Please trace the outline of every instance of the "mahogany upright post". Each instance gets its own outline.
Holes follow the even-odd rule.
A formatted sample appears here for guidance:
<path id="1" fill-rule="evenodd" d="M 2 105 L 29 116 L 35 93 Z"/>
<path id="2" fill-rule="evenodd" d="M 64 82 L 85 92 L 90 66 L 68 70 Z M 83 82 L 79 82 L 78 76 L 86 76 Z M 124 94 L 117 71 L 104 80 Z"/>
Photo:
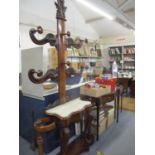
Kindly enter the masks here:
<path id="1" fill-rule="evenodd" d="M 55 47 L 57 47 L 58 55 L 58 85 L 59 96 L 60 104 L 64 103 L 65 102 L 66 92 L 66 87 L 65 89 L 66 84 L 66 80 L 65 65 L 65 50 L 66 48 L 64 44 L 64 35 L 66 35 L 65 32 L 65 24 L 64 22 L 66 21 L 65 16 L 66 7 L 64 5 L 64 1 L 62 0 L 58 0 L 57 4 L 56 2 L 55 4 L 57 8 L 57 12 L 56 16 L 57 20 L 57 37 L 58 41 L 57 39 L 58 45 Z"/>
<path id="2" fill-rule="evenodd" d="M 65 89 L 66 81 L 65 65 L 65 50 L 66 48 L 64 44 L 64 38 L 65 30 L 64 21 L 63 19 L 59 19 L 59 17 L 57 17 L 57 27 L 58 41 L 59 45 L 58 43 L 58 50 L 57 48 L 58 52 L 58 88 L 59 96 L 60 104 L 64 103 L 65 102 L 66 92 L 66 87 Z"/>

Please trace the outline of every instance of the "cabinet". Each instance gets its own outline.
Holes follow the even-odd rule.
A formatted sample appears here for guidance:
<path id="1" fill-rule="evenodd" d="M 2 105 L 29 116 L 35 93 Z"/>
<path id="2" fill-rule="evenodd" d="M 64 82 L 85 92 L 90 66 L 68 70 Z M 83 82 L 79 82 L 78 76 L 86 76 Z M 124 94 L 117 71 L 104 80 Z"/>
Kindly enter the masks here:
<path id="1" fill-rule="evenodd" d="M 135 45 L 127 45 L 129 46 L 124 46 L 110 47 L 109 50 L 109 57 L 110 55 L 109 63 L 111 64 L 111 68 L 112 66 L 113 61 L 116 61 L 118 65 L 118 69 L 119 71 L 130 72 L 135 72 Z"/>

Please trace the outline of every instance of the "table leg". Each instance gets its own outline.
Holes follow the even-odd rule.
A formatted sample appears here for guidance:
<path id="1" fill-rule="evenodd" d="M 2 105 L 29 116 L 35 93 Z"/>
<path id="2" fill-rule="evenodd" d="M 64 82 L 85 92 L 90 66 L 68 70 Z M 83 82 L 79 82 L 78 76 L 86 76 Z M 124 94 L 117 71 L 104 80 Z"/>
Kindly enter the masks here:
<path id="1" fill-rule="evenodd" d="M 117 100 L 115 95 L 114 100 L 114 117 L 116 120 L 117 110 Z"/>
<path id="2" fill-rule="evenodd" d="M 117 96 L 117 124 L 119 120 L 119 98 L 120 98 L 118 93 Z"/>
<path id="3" fill-rule="evenodd" d="M 91 132 L 91 123 L 93 119 L 93 116 L 89 115 L 90 111 L 87 111 L 85 114 L 84 125 L 85 123 L 84 127 L 85 125 L 84 132 L 84 136 L 83 137 L 85 142 L 88 146 L 92 144 L 93 144 L 94 140 L 94 137 L 92 133 Z"/>
<path id="4" fill-rule="evenodd" d="M 96 100 L 97 113 L 97 135 L 96 139 L 98 142 L 99 138 L 99 100 Z"/>
<path id="5" fill-rule="evenodd" d="M 122 98 L 122 92 L 121 95 L 121 111 L 122 113 L 123 105 L 123 98 L 122 100 L 123 96 Z"/>
<path id="6" fill-rule="evenodd" d="M 80 124 L 80 133 L 82 136 L 83 132 L 83 119 L 81 117 Z"/>
<path id="7" fill-rule="evenodd" d="M 43 139 L 42 135 L 38 133 L 37 138 L 38 151 L 38 155 L 43 155 Z"/>
<path id="8" fill-rule="evenodd" d="M 60 133 L 60 139 L 61 137 L 60 142 L 61 140 L 60 145 L 60 150 L 61 148 L 59 155 L 68 155 L 66 154 L 67 152 L 68 146 L 69 134 L 69 130 L 66 126 L 66 128 L 61 128 Z"/>

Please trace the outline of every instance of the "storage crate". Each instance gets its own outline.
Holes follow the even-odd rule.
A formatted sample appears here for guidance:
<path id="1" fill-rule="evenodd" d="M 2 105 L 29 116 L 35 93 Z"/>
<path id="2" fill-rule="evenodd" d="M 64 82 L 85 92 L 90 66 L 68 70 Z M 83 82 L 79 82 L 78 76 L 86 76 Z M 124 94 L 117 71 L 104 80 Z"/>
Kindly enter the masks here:
<path id="1" fill-rule="evenodd" d="M 99 122 L 99 135 L 100 135 L 106 130 L 107 122 L 107 117 L 103 117 L 105 118 L 100 121 Z M 91 131 L 95 136 L 97 133 L 97 124 L 92 124 L 91 127 Z"/>
<path id="2" fill-rule="evenodd" d="M 112 108 L 108 110 L 107 123 L 107 127 L 111 126 L 114 121 L 114 108 Z"/>
<path id="3" fill-rule="evenodd" d="M 88 88 L 87 86 L 84 86 L 80 87 L 80 93 L 81 95 L 85 95 L 95 97 L 99 97 L 103 95 L 107 94 L 111 92 L 111 87 L 110 86 L 106 86 L 103 88 L 104 87 L 94 88 Z"/>

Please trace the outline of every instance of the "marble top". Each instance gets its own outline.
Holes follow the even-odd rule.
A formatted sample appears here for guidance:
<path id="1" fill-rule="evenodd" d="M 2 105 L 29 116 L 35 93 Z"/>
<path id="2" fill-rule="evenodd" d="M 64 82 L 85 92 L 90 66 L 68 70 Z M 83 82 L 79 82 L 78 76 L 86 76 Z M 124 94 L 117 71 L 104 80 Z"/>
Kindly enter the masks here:
<path id="1" fill-rule="evenodd" d="M 48 115 L 53 116 L 58 116 L 62 118 L 64 118 L 68 117 L 74 113 L 76 113 L 76 112 L 84 110 L 85 108 L 91 106 L 91 102 L 89 101 L 84 101 L 79 99 L 81 98 L 77 98 L 77 99 L 72 100 L 63 104 L 47 110 L 44 112 Z"/>

